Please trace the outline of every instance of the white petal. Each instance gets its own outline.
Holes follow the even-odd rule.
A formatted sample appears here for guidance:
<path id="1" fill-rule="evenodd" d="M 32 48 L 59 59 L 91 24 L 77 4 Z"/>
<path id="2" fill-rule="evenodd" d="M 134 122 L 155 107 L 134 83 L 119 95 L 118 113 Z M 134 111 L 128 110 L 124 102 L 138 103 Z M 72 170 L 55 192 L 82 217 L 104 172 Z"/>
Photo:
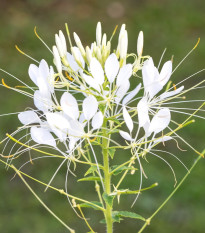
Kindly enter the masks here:
<path id="1" fill-rule="evenodd" d="M 157 69 L 154 65 L 152 58 L 149 58 L 145 63 L 142 69 L 143 85 L 144 83 L 145 92 L 148 93 L 150 98 L 154 98 L 152 97 L 157 94 L 162 88 L 163 86 L 160 82 L 160 80 L 159 73 Z"/>
<path id="2" fill-rule="evenodd" d="M 20 112 L 22 113 L 18 114 L 18 118 L 22 124 L 26 125 L 36 123 L 40 123 L 41 120 L 40 119 L 37 114 L 33 111 L 23 111 L 25 112 Z"/>
<path id="3" fill-rule="evenodd" d="M 141 87 L 141 83 L 133 90 L 123 99 L 122 104 L 125 105 L 133 98 L 136 96 L 139 91 Z"/>
<path id="4" fill-rule="evenodd" d="M 125 95 L 129 89 L 130 87 L 130 82 L 127 80 L 124 81 L 126 82 L 122 83 L 124 84 L 120 86 L 116 92 L 116 95 L 115 100 L 117 104 L 118 104 Z"/>
<path id="5" fill-rule="evenodd" d="M 85 132 L 84 133 L 84 128 L 83 124 L 82 124 L 79 122 L 75 120 L 71 120 L 70 123 L 70 127 L 68 131 L 69 136 L 75 137 L 79 138 L 84 136 Z"/>
<path id="6" fill-rule="evenodd" d="M 168 141 L 174 139 L 170 136 L 164 136 L 160 138 L 161 139 L 154 140 L 154 144 L 153 145 L 157 143 Z"/>
<path id="7" fill-rule="evenodd" d="M 159 79 L 160 77 L 160 82 L 162 85 L 163 86 L 167 83 L 170 78 L 170 77 L 172 73 L 172 63 L 171 61 L 167 61 L 163 66 L 161 72 L 160 71 L 160 75 Z"/>
<path id="8" fill-rule="evenodd" d="M 69 144 L 69 148 L 70 152 L 74 149 L 76 142 L 81 138 L 74 137 L 70 137 Z"/>
<path id="9" fill-rule="evenodd" d="M 93 130 L 98 129 L 102 126 L 103 122 L 103 117 L 104 119 L 102 112 L 100 111 L 98 112 L 94 115 L 94 116 L 92 120 L 92 126 Z"/>
<path id="10" fill-rule="evenodd" d="M 113 52 L 107 59 L 105 63 L 105 72 L 109 82 L 112 83 L 117 75 L 119 70 L 119 62 L 116 55 Z"/>
<path id="11" fill-rule="evenodd" d="M 37 85 L 37 79 L 39 75 L 39 69 L 36 65 L 32 64 L 29 66 L 29 75 L 32 81 Z"/>
<path id="12" fill-rule="evenodd" d="M 96 81 L 98 84 L 102 85 L 104 82 L 104 72 L 100 63 L 96 58 L 92 58 L 90 64 L 90 70 L 93 77 Z"/>
<path id="13" fill-rule="evenodd" d="M 55 147 L 56 147 L 56 143 L 54 138 L 51 133 L 47 130 L 42 128 L 38 128 L 34 126 L 32 127 L 31 128 L 31 134 L 32 140 L 39 144 L 43 144 L 48 145 Z"/>
<path id="14" fill-rule="evenodd" d="M 66 92 L 62 95 L 60 102 L 62 109 L 67 115 L 73 119 L 77 119 L 79 116 L 79 112 L 77 100 L 70 94 L 71 93 Z"/>
<path id="15" fill-rule="evenodd" d="M 54 93 L 54 87 L 53 82 L 54 84 L 55 75 L 54 70 L 52 66 L 50 66 L 49 75 L 47 79 L 49 89 L 50 93 Z"/>
<path id="16" fill-rule="evenodd" d="M 150 122 L 148 111 L 149 109 L 148 104 L 146 98 L 142 98 L 139 102 L 137 106 L 138 115 L 139 127 L 143 127 L 145 124 Z"/>
<path id="17" fill-rule="evenodd" d="M 159 96 L 160 100 L 162 100 L 169 97 L 176 95 L 181 92 L 184 88 L 184 86 L 181 86 L 181 87 L 175 90 L 168 92 L 166 92 L 164 93 Z"/>
<path id="18" fill-rule="evenodd" d="M 94 116 L 97 111 L 98 107 L 98 103 L 95 97 L 93 96 L 88 96 L 88 97 L 84 99 L 83 104 L 83 112 L 86 120 L 89 120 Z"/>
<path id="19" fill-rule="evenodd" d="M 47 79 L 47 78 L 49 75 L 49 67 L 47 63 L 43 58 L 40 62 L 39 67 L 39 72 L 40 76 L 42 76 L 46 81 Z"/>
<path id="20" fill-rule="evenodd" d="M 131 133 L 133 129 L 133 122 L 126 108 L 124 106 L 123 109 L 123 117 L 128 128 L 130 132 Z"/>
<path id="21" fill-rule="evenodd" d="M 150 124 L 149 131 L 150 133 L 154 132 L 155 134 L 161 132 L 163 130 L 169 125 L 171 118 L 170 110 L 167 108 L 163 108 L 159 110 L 153 118 Z"/>
<path id="22" fill-rule="evenodd" d="M 45 112 L 50 109 L 52 109 L 53 105 L 53 103 L 50 96 L 48 97 L 46 97 L 42 96 L 42 95 L 39 90 L 38 90 L 34 92 L 34 105 L 40 110 L 44 112 Z"/>
<path id="23" fill-rule="evenodd" d="M 85 74 L 83 74 L 83 78 L 88 85 L 93 88 L 99 92 L 101 92 L 100 86 L 99 85 L 97 81 L 92 77 Z"/>
<path id="24" fill-rule="evenodd" d="M 49 112 L 47 113 L 46 114 L 46 118 L 48 123 L 52 128 L 56 128 L 60 130 L 66 129 L 70 128 L 70 124 L 68 120 L 64 117 L 62 113 L 58 112 L 53 113 Z"/>
<path id="25" fill-rule="evenodd" d="M 84 114 L 82 113 L 79 118 L 79 122 L 82 123 L 84 123 L 85 119 L 86 121 Z"/>
<path id="26" fill-rule="evenodd" d="M 60 113 L 56 112 L 57 113 L 47 113 L 46 116 L 47 121 L 51 129 L 62 142 L 66 140 L 67 138 L 68 130 L 70 127 L 70 125 L 67 119 Z"/>
<path id="27" fill-rule="evenodd" d="M 50 96 L 50 92 L 47 80 L 45 80 L 42 76 L 39 76 L 38 80 L 37 78 L 37 85 L 39 88 L 39 90 L 41 94 L 41 96 L 45 97 L 49 97 Z"/>
<path id="28" fill-rule="evenodd" d="M 129 134 L 127 132 L 120 130 L 119 132 L 122 137 L 126 140 L 131 141 L 133 140 Z"/>
<path id="29" fill-rule="evenodd" d="M 81 69 L 75 60 L 73 56 L 74 55 L 72 55 L 69 53 L 67 53 L 67 59 L 70 66 L 73 71 L 76 72 Z"/>
<path id="30" fill-rule="evenodd" d="M 142 68 L 143 82 L 144 86 L 146 86 L 153 82 L 154 80 L 155 75 L 156 71 L 156 67 L 154 65 L 153 60 L 152 58 L 148 58 L 150 59 L 146 60 Z"/>
<path id="31" fill-rule="evenodd" d="M 131 78 L 132 72 L 132 65 L 130 64 L 126 64 L 128 65 L 125 65 L 121 68 L 117 77 L 117 81 L 116 84 L 118 87 L 125 84 L 123 83 L 128 80 L 129 80 L 130 76 Z"/>

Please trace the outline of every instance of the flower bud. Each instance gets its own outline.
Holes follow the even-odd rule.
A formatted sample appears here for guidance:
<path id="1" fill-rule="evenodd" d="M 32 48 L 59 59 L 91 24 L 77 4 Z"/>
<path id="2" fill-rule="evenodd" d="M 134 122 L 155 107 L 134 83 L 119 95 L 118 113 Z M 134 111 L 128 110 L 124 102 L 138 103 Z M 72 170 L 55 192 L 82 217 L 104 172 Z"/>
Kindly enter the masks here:
<path id="1" fill-rule="evenodd" d="M 53 46 L 53 50 L 54 60 L 55 65 L 57 69 L 58 73 L 62 73 L 62 71 L 61 58 L 60 58 L 58 50 L 56 46 Z"/>
<path id="2" fill-rule="evenodd" d="M 125 30 L 123 35 L 121 36 L 120 41 L 119 48 L 120 58 L 124 60 L 126 59 L 128 46 L 128 38 L 127 31 Z"/>
<path id="3" fill-rule="evenodd" d="M 141 30 L 138 36 L 137 45 L 137 50 L 138 56 L 141 56 L 143 51 L 143 46 L 144 40 L 143 33 Z"/>
<path id="4" fill-rule="evenodd" d="M 59 34 L 55 34 L 55 40 L 56 44 L 60 57 L 64 57 L 65 53 L 64 55 L 64 50 L 60 39 L 58 35 Z"/>
<path id="5" fill-rule="evenodd" d="M 92 51 L 95 55 L 97 52 L 97 46 L 95 41 L 93 44 L 93 47 Z"/>
<path id="6" fill-rule="evenodd" d="M 77 47 L 71 47 L 71 50 L 72 54 L 74 57 L 79 66 L 82 67 L 82 63 L 81 63 L 79 55 L 79 51 Z"/>
<path id="7" fill-rule="evenodd" d="M 96 32 L 96 38 L 97 46 L 100 46 L 101 44 L 102 34 L 102 30 L 101 23 L 99 22 L 97 23 Z"/>
<path id="8" fill-rule="evenodd" d="M 102 47 L 105 47 L 107 42 L 107 35 L 104 33 L 102 40 Z"/>
<path id="9" fill-rule="evenodd" d="M 59 38 L 60 38 L 64 53 L 65 57 L 67 54 L 67 46 L 65 37 L 62 31 L 60 29 L 59 34 Z"/>
<path id="10" fill-rule="evenodd" d="M 73 36 L 74 34 L 74 39 L 76 43 L 76 44 L 80 51 L 83 57 L 85 57 L 85 50 L 78 35 L 74 32 Z"/>
<path id="11" fill-rule="evenodd" d="M 99 47 L 97 47 L 96 50 L 97 59 L 100 61 L 102 61 L 102 56 L 101 51 Z"/>
<path id="12" fill-rule="evenodd" d="M 92 53 L 89 47 L 87 45 L 86 48 L 86 58 L 89 64 L 92 58 Z"/>
<path id="13" fill-rule="evenodd" d="M 120 43 L 121 39 L 125 32 L 125 29 L 126 25 L 124 23 L 121 27 L 118 40 L 118 44 L 116 52 L 117 57 L 119 57 L 120 53 Z"/>
<path id="14" fill-rule="evenodd" d="M 123 34 L 124 34 L 126 25 L 124 24 L 122 24 L 119 35 L 119 39 L 118 42 Z"/>

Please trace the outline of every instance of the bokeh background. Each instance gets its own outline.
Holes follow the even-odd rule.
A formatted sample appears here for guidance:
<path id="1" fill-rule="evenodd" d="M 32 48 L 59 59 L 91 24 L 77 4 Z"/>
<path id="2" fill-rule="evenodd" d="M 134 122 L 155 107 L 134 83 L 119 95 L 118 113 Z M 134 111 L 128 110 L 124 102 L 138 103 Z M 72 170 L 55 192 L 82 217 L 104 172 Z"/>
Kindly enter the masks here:
<path id="1" fill-rule="evenodd" d="M 165 47 L 167 49 L 165 60 L 174 55 L 174 66 L 178 63 L 196 43 L 198 36 L 202 40 L 197 49 L 180 67 L 173 76 L 174 82 L 178 82 L 189 75 L 205 67 L 205 1 L 199 0 L 131 0 L 124 1 L 72 0 L 0 0 L 0 66 L 29 84 L 31 84 L 27 71 L 31 61 L 17 52 L 14 47 L 15 44 L 38 60 L 45 58 L 51 65 L 52 59 L 48 51 L 34 35 L 33 30 L 36 25 L 40 34 L 50 47 L 54 44 L 54 34 L 60 29 L 64 29 L 64 22 L 68 23 L 71 32 L 76 31 L 80 36 L 84 45 L 91 43 L 95 37 L 95 29 L 97 21 L 102 21 L 104 31 L 111 35 L 116 23 L 119 27 L 122 23 L 126 23 L 129 36 L 129 51 L 136 51 L 136 40 L 140 30 L 144 30 L 145 40 L 144 53 L 152 56 L 158 62 Z M 18 177 L 12 180 L 13 174 L 12 170 L 6 171 L 4 165 L 0 163 L 0 233 L 62 233 L 67 232 L 52 216 L 48 214 L 27 189 Z M 205 233 L 205 202 L 204 198 L 205 192 L 204 174 L 205 168 L 204 159 L 197 166 L 181 188 L 158 215 L 153 220 L 150 226 L 143 232 L 152 233 L 171 233 L 175 232 L 188 233 Z M 148 218 L 173 189 L 174 181 L 170 171 L 166 165 L 161 161 L 149 156 L 149 163 L 145 163 L 146 172 L 149 178 L 148 185 L 158 181 L 158 187 L 143 194 L 132 210 Z M 89 231 L 84 223 L 77 218 L 64 197 L 50 190 L 45 193 L 40 185 L 29 181 L 31 185 L 54 212 L 79 233 Z M 32 106 L 32 100 L 0 86 L 0 114 L 19 111 L 23 111 L 27 106 Z M 54 159 L 45 159 L 25 167 L 24 171 L 47 182 L 60 162 Z M 205 135 L 205 122 L 197 119 L 195 124 L 186 128 L 180 135 L 193 144 L 199 151 L 203 150 Z M 11 133 L 20 125 L 15 114 L 0 118 L 0 140 L 4 138 L 7 132 Z M 79 193 L 82 197 L 94 196 L 94 190 L 92 184 L 75 184 L 75 178 L 69 176 L 69 187 L 72 193 Z M 137 232 L 142 223 L 138 221 L 128 220 L 114 225 L 115 233 Z M 175 153 L 189 168 L 197 156 L 191 151 L 183 152 L 176 148 L 176 143 L 170 143 L 168 149 Z M 97 223 L 100 218 L 96 212 L 86 211 L 86 216 L 95 216 L 90 222 L 98 233 L 106 231 L 104 225 Z M 167 158 L 176 171 L 178 181 L 185 173 L 185 169 L 173 159 Z M 63 168 L 53 184 L 59 187 L 63 186 L 66 169 Z M 205 74 L 201 73 L 185 84 L 187 88 L 200 80 L 204 79 Z M 190 99 L 204 99 L 204 92 L 199 89 L 191 94 Z M 16 81 L 1 72 L 0 77 L 5 79 L 9 85 L 17 85 Z M 133 198 L 122 198 L 121 203 L 124 209 L 131 205 Z M 17 167 L 22 164 L 22 159 L 15 163 Z M 124 152 L 119 152 L 118 157 L 125 156 Z M 175 119 L 182 120 L 182 116 L 176 115 Z M 187 145 L 179 144 L 184 149 L 188 149 Z M 133 184 L 133 176 L 127 181 Z M 80 172 L 80 167 L 76 172 Z"/>

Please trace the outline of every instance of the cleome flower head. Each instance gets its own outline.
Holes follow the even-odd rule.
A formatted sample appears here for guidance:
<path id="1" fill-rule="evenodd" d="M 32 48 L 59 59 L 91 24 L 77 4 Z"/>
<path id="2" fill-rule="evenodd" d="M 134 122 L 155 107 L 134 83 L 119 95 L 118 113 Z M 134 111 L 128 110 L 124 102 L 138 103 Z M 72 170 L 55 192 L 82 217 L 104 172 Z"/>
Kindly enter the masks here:
<path id="1" fill-rule="evenodd" d="M 37 63 L 29 66 L 28 73 L 34 87 L 29 86 L 18 78 L 15 79 L 28 89 L 23 90 L 17 87 L 10 87 L 2 79 L 2 86 L 21 93 L 31 98 L 35 107 L 18 112 L 18 119 L 23 125 L 1 142 L 6 144 L 1 155 L 7 158 L 7 165 L 11 166 L 12 161 L 29 150 L 34 150 L 45 155 L 34 159 L 53 156 L 62 159 L 61 163 L 47 185 L 47 189 L 62 166 L 67 162 L 67 171 L 65 181 L 65 193 L 73 208 L 78 207 L 84 220 L 81 208 L 89 204 L 103 211 L 107 225 L 112 224 L 112 217 L 115 212 L 118 218 L 132 216 L 125 211 L 113 212 L 110 206 L 116 196 L 120 201 L 120 195 L 127 195 L 136 194 L 135 202 L 142 191 L 155 187 L 157 183 L 143 189 L 142 184 L 143 176 L 147 177 L 143 165 L 143 159 L 147 160 L 147 155 L 150 154 L 164 161 L 170 168 L 176 181 L 175 173 L 170 163 L 160 156 L 159 152 L 170 154 L 185 166 L 175 155 L 165 150 L 155 149 L 158 144 L 164 144 L 170 140 L 175 140 L 178 147 L 178 140 L 182 141 L 197 153 L 202 155 L 183 138 L 178 135 L 178 131 L 187 125 L 193 123 L 192 116 L 204 119 L 199 113 L 203 112 L 202 108 L 204 103 L 196 109 L 174 106 L 186 102 L 184 95 L 189 91 L 202 87 L 203 80 L 187 90 L 180 84 L 192 76 L 172 85 L 172 75 L 178 66 L 173 70 L 173 61 L 169 60 L 163 64 L 161 69 L 155 66 L 152 57 L 143 55 L 144 37 L 142 30 L 138 35 L 136 51 L 128 53 L 128 34 L 125 24 L 122 25 L 118 36 L 118 42 L 116 46 L 112 44 L 112 39 L 116 32 L 116 28 L 110 37 L 102 31 L 102 24 L 98 21 L 96 29 L 96 39 L 88 46 L 84 46 L 79 36 L 74 31 L 73 42 L 66 24 L 66 29 L 68 37 L 68 43 L 62 31 L 55 35 L 55 43 L 51 50 L 37 34 L 40 39 L 52 53 L 53 64 L 49 64 L 43 59 L 39 62 L 23 53 Z M 100 201 L 100 205 L 86 201 L 80 206 L 75 201 L 83 202 L 81 198 L 75 198 L 67 192 L 68 173 L 74 175 L 76 163 L 80 163 L 90 167 L 79 181 L 94 181 L 96 190 Z M 119 188 L 129 171 L 132 175 L 137 173 L 140 181 L 137 190 L 131 190 L 127 187 Z M 115 163 L 114 155 L 117 149 L 129 150 L 130 154 L 124 156 L 125 162 L 119 165 Z M 179 123 L 174 118 L 174 112 L 189 116 Z M 124 172 L 118 182 L 112 186 L 112 176 L 117 175 Z M 7 155 L 3 155 L 8 147 L 10 139 L 15 142 Z M 20 167 L 19 171 L 33 159 L 30 159 Z M 114 165 L 110 166 L 109 160 L 111 156 Z M 97 154 L 98 148 L 102 149 L 102 154 Z M 49 153 L 51 148 L 56 154 Z M 74 164 L 74 169 L 69 168 Z M 99 193 L 102 188 L 103 194 Z M 97 183 L 101 181 L 101 186 Z M 61 189 L 60 193 L 64 193 Z"/>

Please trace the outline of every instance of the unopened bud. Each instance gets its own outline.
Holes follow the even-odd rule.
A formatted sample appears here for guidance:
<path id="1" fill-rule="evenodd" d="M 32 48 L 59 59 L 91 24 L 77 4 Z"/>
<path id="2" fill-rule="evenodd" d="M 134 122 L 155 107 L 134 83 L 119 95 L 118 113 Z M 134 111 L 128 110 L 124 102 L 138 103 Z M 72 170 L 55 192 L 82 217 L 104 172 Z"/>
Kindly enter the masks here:
<path id="1" fill-rule="evenodd" d="M 110 54 L 111 46 L 111 42 L 109 40 L 107 43 L 107 49 L 106 47 L 108 54 Z"/>
<path id="2" fill-rule="evenodd" d="M 76 43 L 76 44 L 80 51 L 83 57 L 85 57 L 85 50 L 78 35 L 74 32 L 73 36 L 74 34 L 74 39 Z"/>
<path id="3" fill-rule="evenodd" d="M 105 47 L 107 42 L 107 35 L 104 33 L 102 40 L 102 47 Z"/>
<path id="4" fill-rule="evenodd" d="M 96 50 L 96 54 L 99 61 L 103 60 L 102 59 L 102 56 L 101 51 L 99 47 L 97 47 Z"/>
<path id="5" fill-rule="evenodd" d="M 101 23 L 99 22 L 97 23 L 96 32 L 96 41 L 98 46 L 102 45 L 101 44 L 102 34 L 102 30 Z"/>
<path id="6" fill-rule="evenodd" d="M 74 57 L 79 66 L 82 67 L 82 62 L 81 64 L 79 53 L 79 49 L 76 47 L 71 47 L 71 50 L 72 54 Z"/>
<path id="7" fill-rule="evenodd" d="M 120 55 L 120 47 L 121 39 L 125 32 L 125 28 L 126 26 L 124 23 L 121 27 L 118 40 L 118 44 L 116 54 L 118 58 Z"/>
<path id="8" fill-rule="evenodd" d="M 61 41 L 64 53 L 65 57 L 67 54 L 67 46 L 65 37 L 62 31 L 60 29 L 59 33 L 59 37 Z"/>
<path id="9" fill-rule="evenodd" d="M 86 58 L 89 64 L 92 58 L 92 53 L 89 47 L 87 45 L 86 48 Z"/>
<path id="10" fill-rule="evenodd" d="M 92 50 L 95 55 L 97 52 L 97 46 L 95 41 L 93 44 L 93 50 Z"/>
<path id="11" fill-rule="evenodd" d="M 59 34 L 55 34 L 55 40 L 56 44 L 60 57 L 64 57 L 64 52 L 62 44 L 60 39 L 58 35 Z"/>
<path id="12" fill-rule="evenodd" d="M 120 45 L 119 49 L 121 50 L 119 50 L 120 56 L 121 59 L 126 60 L 128 45 L 128 35 L 126 29 L 124 33 L 121 37 L 120 40 Z"/>
<path id="13" fill-rule="evenodd" d="M 124 34 L 126 25 L 124 23 L 121 27 L 119 35 L 119 39 L 120 41 L 120 37 Z"/>
<path id="14" fill-rule="evenodd" d="M 144 41 L 143 33 L 141 30 L 138 36 L 137 45 L 137 50 L 138 56 L 141 56 L 143 51 L 143 47 Z"/>
<path id="15" fill-rule="evenodd" d="M 55 65 L 58 71 L 58 73 L 62 73 L 62 71 L 61 58 L 60 58 L 58 50 L 56 46 L 53 46 L 53 50 L 54 60 Z"/>

